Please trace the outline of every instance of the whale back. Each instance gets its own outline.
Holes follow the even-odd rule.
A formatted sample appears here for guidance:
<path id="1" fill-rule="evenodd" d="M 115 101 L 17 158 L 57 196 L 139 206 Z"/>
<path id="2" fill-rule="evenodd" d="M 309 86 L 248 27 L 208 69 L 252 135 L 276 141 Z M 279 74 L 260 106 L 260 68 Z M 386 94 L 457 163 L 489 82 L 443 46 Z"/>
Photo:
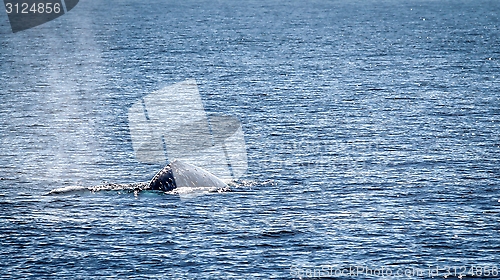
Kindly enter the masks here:
<path id="1" fill-rule="evenodd" d="M 151 180 L 147 189 L 156 190 L 160 190 L 166 192 L 170 191 L 176 188 L 176 183 L 173 175 L 173 171 L 171 165 L 169 164 L 159 171 Z"/>
<path id="2" fill-rule="evenodd" d="M 149 189 L 155 190 L 159 190 L 167 192 L 177 188 L 187 187 L 188 188 L 215 188 L 219 189 L 228 187 L 224 182 L 214 175 L 204 169 L 178 160 L 174 160 L 157 173 L 149 183 Z"/>

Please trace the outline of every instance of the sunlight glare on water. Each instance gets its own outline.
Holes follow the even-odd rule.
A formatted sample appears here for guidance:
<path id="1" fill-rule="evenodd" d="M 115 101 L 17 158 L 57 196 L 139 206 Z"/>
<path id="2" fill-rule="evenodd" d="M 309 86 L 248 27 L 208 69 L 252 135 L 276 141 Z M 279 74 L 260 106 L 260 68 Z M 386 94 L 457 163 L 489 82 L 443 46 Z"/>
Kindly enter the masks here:
<path id="1" fill-rule="evenodd" d="M 0 262 L 4 279 L 36 278 L 289 279 L 335 278 L 345 279 L 422 279 L 497 278 L 499 264 L 500 182 L 500 83 L 499 2 L 486 0 L 470 1 L 227 1 L 126 1 L 82 1 L 65 15 L 36 27 L 12 34 L 5 14 L 0 14 L 0 213 Z M 228 115 L 239 121 L 247 163 L 227 191 L 190 190 L 134 192 L 136 182 L 145 184 L 167 163 L 140 160 L 136 155 L 128 112 L 153 93 L 188 80 L 195 80 L 207 122 Z M 171 117 L 173 127 L 186 119 Z M 63 194 L 45 195 L 52 190 L 61 188 Z M 205 135 L 219 141 L 213 130 Z M 384 271 L 385 275 L 373 275 L 373 270 Z"/>

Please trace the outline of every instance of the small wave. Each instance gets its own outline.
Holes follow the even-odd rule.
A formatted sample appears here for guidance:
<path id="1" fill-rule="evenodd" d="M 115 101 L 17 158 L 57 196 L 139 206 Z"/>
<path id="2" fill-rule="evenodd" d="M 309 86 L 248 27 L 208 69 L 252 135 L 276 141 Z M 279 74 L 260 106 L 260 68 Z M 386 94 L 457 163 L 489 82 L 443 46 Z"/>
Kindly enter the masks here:
<path id="1" fill-rule="evenodd" d="M 268 231 L 264 232 L 260 235 L 264 236 L 262 237 L 278 238 L 285 236 L 292 236 L 299 233 L 297 232 L 299 231 L 283 230 L 277 230 L 275 231 Z"/>
<path id="2" fill-rule="evenodd" d="M 89 188 L 92 192 L 105 191 L 117 191 L 124 190 L 135 191 L 139 191 L 144 189 L 148 186 L 148 182 L 140 182 L 138 183 L 120 184 L 110 183 L 102 185 L 100 185 Z"/>
<path id="3" fill-rule="evenodd" d="M 102 191 L 117 191 L 126 190 L 132 192 L 141 190 L 147 186 L 148 182 L 143 182 L 139 183 L 123 184 L 118 184 L 112 183 L 95 186 L 88 187 L 80 186 L 70 186 L 58 188 L 52 190 L 45 195 L 48 195 L 73 194 L 78 193 L 82 194 L 83 193 L 92 193 Z"/>
<path id="4" fill-rule="evenodd" d="M 272 185 L 276 185 L 276 183 L 272 180 L 268 180 L 261 182 L 262 181 L 250 180 L 236 180 L 238 181 L 234 181 L 226 182 L 226 183 L 228 186 L 236 188 L 249 188 L 257 186 Z"/>
<path id="5" fill-rule="evenodd" d="M 192 198 L 201 195 L 209 193 L 216 193 L 229 192 L 231 191 L 230 187 L 219 188 L 211 187 L 200 187 L 196 188 L 190 187 L 180 187 L 168 192 L 164 192 L 167 194 L 177 195 L 182 199 Z"/>

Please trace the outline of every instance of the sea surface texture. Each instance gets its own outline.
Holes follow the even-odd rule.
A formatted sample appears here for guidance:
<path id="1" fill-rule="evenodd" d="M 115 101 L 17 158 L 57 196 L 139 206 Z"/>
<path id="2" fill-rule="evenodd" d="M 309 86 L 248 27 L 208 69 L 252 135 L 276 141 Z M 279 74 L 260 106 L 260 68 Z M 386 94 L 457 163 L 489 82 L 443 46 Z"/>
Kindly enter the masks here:
<path id="1" fill-rule="evenodd" d="M 82 0 L 69 13 L 42 25 L 12 34 L 5 11 L 0 11 L 0 279 L 320 279 L 436 279 L 498 278 L 500 262 L 500 1 L 479 0 L 433 1 L 429 0 L 249 1 L 131 1 Z M 241 121 L 248 161 L 246 173 L 230 185 L 231 191 L 187 193 L 135 192 L 124 187 L 98 191 L 82 189 L 55 195 L 44 195 L 55 188 L 148 182 L 166 163 L 144 163 L 135 157 L 127 113 L 134 104 L 157 90 L 188 80 L 196 81 L 206 114 L 232 115 Z"/>

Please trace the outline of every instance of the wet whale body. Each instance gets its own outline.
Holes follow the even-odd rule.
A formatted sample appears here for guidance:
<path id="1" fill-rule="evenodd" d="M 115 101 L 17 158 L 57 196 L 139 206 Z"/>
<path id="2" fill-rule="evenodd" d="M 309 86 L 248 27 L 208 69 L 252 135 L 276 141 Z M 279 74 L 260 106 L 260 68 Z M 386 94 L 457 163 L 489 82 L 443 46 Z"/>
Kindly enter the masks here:
<path id="1" fill-rule="evenodd" d="M 168 192 L 181 188 L 186 188 L 194 190 L 223 191 L 229 191 L 228 185 L 211 173 L 201 168 L 179 160 L 174 160 L 159 171 L 156 174 L 149 182 L 145 182 L 128 184 L 117 184 L 111 183 L 103 185 L 90 187 L 72 186 L 55 189 L 46 194 L 50 195 L 80 192 L 88 192 L 122 190 L 132 191 L 136 194 L 141 191 L 150 190 Z"/>
<path id="2" fill-rule="evenodd" d="M 227 184 L 217 177 L 209 172 L 201 168 L 178 160 L 174 160 L 157 173 L 151 180 L 145 190 L 158 190 L 168 192 L 178 188 L 212 188 L 221 189 L 228 188 Z"/>

